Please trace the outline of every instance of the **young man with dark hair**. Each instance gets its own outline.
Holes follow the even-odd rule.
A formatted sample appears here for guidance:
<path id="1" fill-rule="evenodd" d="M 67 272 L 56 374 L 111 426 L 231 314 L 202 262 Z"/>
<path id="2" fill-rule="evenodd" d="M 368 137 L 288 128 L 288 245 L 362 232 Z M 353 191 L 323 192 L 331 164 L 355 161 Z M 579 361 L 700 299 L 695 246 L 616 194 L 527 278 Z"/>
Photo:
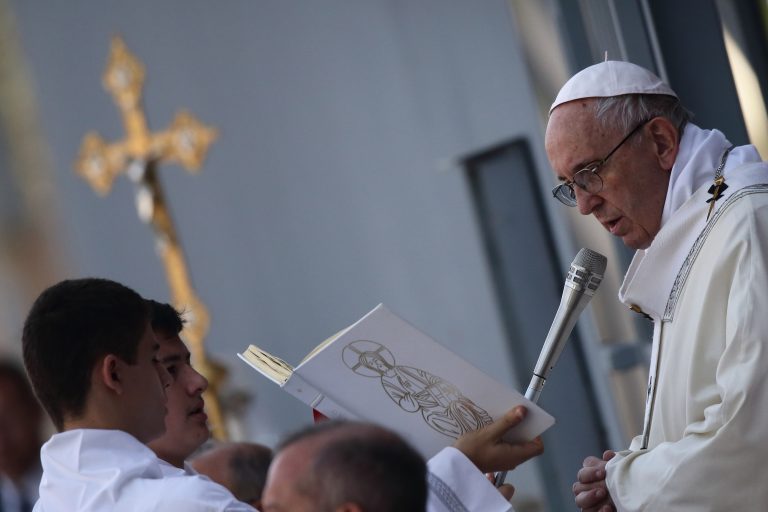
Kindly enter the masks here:
<path id="1" fill-rule="evenodd" d="M 185 469 L 185 460 L 204 443 L 210 438 L 202 395 L 208 386 L 207 380 L 192 367 L 189 351 L 180 337 L 184 322 L 179 312 L 171 305 L 147 299 L 150 312 L 150 323 L 158 344 L 158 361 L 164 366 L 170 377 L 170 384 L 166 391 L 168 400 L 164 434 L 150 442 L 149 446 L 159 458 L 169 463 L 173 467 L 167 468 L 171 473 L 176 468 Z"/>
<path id="2" fill-rule="evenodd" d="M 269 472 L 263 500 L 263 512 L 425 512 L 428 491 L 426 464 L 419 454 L 395 433 L 378 426 L 356 422 L 328 421 L 301 431 L 287 439 L 279 448 Z"/>
<path id="3" fill-rule="evenodd" d="M 158 345 L 150 325 L 148 307 L 143 298 L 131 289 L 110 280 L 90 278 L 64 281 L 46 289 L 34 303 L 25 323 L 23 334 L 24 361 L 35 392 L 59 431 L 41 449 L 43 476 L 35 512 L 192 510 L 201 511 L 253 511 L 251 507 L 237 501 L 224 489 L 199 476 L 192 476 L 181 471 L 174 475 L 165 475 L 161 462 L 145 444 L 161 435 L 165 430 L 166 390 L 172 380 L 157 358 Z"/>

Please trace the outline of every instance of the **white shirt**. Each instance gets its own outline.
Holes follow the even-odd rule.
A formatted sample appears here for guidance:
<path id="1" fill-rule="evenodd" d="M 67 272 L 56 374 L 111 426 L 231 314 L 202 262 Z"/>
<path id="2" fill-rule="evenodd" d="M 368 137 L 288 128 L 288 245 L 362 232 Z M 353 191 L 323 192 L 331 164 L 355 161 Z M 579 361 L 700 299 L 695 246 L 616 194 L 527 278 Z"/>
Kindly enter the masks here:
<path id="1" fill-rule="evenodd" d="M 644 434 L 635 438 L 630 447 L 608 463 L 606 482 L 618 511 L 747 511 L 768 510 L 768 442 L 768 422 L 765 418 L 768 407 L 768 257 L 768 169 L 751 146 L 736 148 L 724 167 L 727 189 L 717 202 L 715 212 L 707 222 L 709 188 L 722 153 L 729 145 L 721 133 L 687 126 L 670 185 L 662 228 L 648 249 L 636 253 L 619 294 L 625 305 L 636 304 L 654 320 L 654 338 Z"/>
<path id="2" fill-rule="evenodd" d="M 496 488 L 462 452 L 452 447 L 448 447 L 442 450 L 428 461 L 428 472 L 429 494 L 427 512 L 514 512 L 510 503 L 503 498 Z"/>
<path id="3" fill-rule="evenodd" d="M 180 469 L 172 470 L 146 446 L 127 433 L 117 430 L 78 429 L 54 435 L 41 449 L 43 475 L 40 485 L 40 497 L 33 512 L 91 512 L 100 511 L 131 512 L 171 511 L 202 512 L 227 511 L 252 512 L 256 509 L 237 500 L 223 487 L 201 476 L 191 475 Z"/>

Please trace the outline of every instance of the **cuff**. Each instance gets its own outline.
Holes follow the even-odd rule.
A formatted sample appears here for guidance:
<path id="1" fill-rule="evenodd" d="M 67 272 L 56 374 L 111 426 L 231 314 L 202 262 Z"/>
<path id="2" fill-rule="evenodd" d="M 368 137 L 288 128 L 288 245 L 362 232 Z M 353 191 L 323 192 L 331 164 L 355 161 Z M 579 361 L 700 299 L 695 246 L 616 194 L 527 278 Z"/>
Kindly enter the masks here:
<path id="1" fill-rule="evenodd" d="M 428 473 L 429 491 L 428 512 L 460 512 L 469 511 L 500 512 L 514 512 L 511 504 L 505 500 L 496 488 L 462 452 L 452 447 L 446 447 L 428 461 Z"/>

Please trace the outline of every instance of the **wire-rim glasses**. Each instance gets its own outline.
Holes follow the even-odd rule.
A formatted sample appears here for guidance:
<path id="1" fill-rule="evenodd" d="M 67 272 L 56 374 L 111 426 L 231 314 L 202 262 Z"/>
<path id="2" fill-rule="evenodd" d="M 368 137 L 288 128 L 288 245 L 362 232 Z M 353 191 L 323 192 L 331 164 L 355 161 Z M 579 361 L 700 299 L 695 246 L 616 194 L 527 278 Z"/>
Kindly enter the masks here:
<path id="1" fill-rule="evenodd" d="M 612 155 L 631 137 L 647 123 L 653 118 L 642 121 L 636 125 L 605 157 L 589 164 L 575 173 L 572 180 L 564 182 L 554 187 L 552 190 L 553 197 L 565 205 L 574 208 L 577 204 L 576 194 L 573 185 L 575 185 L 590 194 L 597 194 L 603 189 L 603 181 L 601 177 L 598 173 Z"/>

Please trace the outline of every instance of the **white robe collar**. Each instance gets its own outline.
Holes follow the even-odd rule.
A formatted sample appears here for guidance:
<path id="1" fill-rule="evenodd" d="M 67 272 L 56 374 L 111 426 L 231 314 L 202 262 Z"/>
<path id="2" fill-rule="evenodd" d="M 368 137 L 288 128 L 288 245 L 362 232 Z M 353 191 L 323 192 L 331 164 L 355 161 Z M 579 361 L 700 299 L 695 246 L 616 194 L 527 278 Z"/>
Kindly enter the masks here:
<path id="1" fill-rule="evenodd" d="M 661 222 L 661 229 L 647 249 L 636 251 L 619 292 L 619 300 L 629 306 L 635 306 L 655 318 L 660 318 L 663 314 L 678 273 L 692 246 L 706 224 L 709 205 L 706 200 L 712 196 L 707 192 L 723 154 L 732 145 L 718 130 L 704 130 L 690 122 L 685 128 L 676 160 L 672 170 Z M 735 147 L 729 154 L 723 172 L 728 187 L 723 193 L 723 197 L 717 201 L 716 208 L 722 205 L 734 192 L 748 185 L 768 182 L 768 171 L 753 145 Z"/>

